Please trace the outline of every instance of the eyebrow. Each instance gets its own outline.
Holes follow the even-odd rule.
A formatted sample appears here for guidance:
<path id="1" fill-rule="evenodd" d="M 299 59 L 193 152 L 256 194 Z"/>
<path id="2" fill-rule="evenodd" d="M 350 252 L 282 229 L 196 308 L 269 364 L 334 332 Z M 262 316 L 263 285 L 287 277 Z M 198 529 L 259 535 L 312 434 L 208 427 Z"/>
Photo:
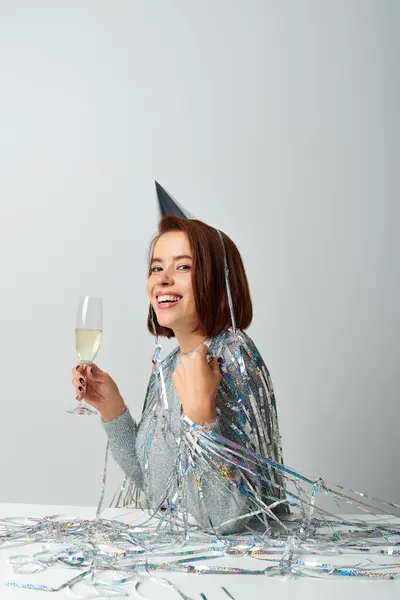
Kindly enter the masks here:
<path id="1" fill-rule="evenodd" d="M 192 260 L 192 257 L 189 255 L 179 255 L 172 257 L 173 259 L 173 261 L 179 260 L 186 259 Z M 163 262 L 163 260 L 161 258 L 153 257 L 151 264 L 154 262 L 164 263 Z"/>

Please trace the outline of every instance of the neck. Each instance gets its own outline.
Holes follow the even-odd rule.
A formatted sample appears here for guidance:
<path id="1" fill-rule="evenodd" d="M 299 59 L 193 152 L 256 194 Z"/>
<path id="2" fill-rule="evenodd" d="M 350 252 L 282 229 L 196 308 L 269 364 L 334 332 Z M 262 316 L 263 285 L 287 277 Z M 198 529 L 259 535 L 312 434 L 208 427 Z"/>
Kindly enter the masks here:
<path id="1" fill-rule="evenodd" d="M 194 333 L 190 330 L 174 330 L 175 336 L 179 344 L 181 354 L 185 354 L 191 351 L 201 343 L 208 338 L 204 335 L 198 332 Z"/>

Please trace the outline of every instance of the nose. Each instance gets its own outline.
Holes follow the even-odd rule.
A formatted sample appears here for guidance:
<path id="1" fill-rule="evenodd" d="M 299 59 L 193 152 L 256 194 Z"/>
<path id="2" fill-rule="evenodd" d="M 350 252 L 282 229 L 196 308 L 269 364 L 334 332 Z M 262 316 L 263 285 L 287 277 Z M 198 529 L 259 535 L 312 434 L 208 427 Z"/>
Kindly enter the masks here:
<path id="1" fill-rule="evenodd" d="M 159 271 L 159 276 L 157 280 L 157 285 L 161 287 L 169 286 L 173 283 L 173 279 L 171 275 L 169 273 L 167 269 L 163 269 L 160 273 Z"/>

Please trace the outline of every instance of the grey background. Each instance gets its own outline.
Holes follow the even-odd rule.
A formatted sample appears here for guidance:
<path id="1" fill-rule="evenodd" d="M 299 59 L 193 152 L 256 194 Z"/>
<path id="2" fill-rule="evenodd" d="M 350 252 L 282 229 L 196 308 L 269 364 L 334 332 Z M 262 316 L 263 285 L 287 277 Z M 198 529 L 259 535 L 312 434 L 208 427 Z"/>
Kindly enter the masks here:
<path id="1" fill-rule="evenodd" d="M 68 416 L 65 409 L 76 404 L 69 371 L 76 362 L 74 347 L 75 306 L 81 293 L 104 296 L 104 336 L 97 362 L 114 377 L 134 415 L 139 417 L 151 367 L 153 341 L 146 329 L 146 251 L 158 219 L 153 182 L 155 177 L 195 216 L 227 232 L 238 245 L 246 265 L 254 303 L 254 321 L 249 331 L 264 356 L 274 382 L 286 463 L 302 472 L 398 502 L 400 498 L 399 467 L 399 241 L 399 50 L 400 2 L 387 0 L 285 1 L 183 0 L 111 1 L 0 0 L 0 152 L 1 350 L 0 501 L 93 505 L 98 501 L 106 439 L 98 419 Z M 121 476 L 118 466 L 111 464 L 109 490 L 114 489 Z M 165 342 L 164 353 L 174 346 Z"/>

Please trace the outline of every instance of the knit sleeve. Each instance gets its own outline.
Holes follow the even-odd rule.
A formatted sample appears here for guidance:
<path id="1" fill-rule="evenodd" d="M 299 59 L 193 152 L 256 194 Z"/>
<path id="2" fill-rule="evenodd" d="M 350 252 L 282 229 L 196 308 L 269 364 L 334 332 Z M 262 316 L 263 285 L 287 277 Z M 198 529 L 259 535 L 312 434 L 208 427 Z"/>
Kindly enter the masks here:
<path id="1" fill-rule="evenodd" d="M 131 477 L 135 482 L 138 487 L 142 487 L 142 471 L 136 453 L 136 438 L 138 425 L 131 415 L 127 407 L 122 415 L 111 421 L 107 422 L 101 421 L 109 441 L 111 454 L 127 476 Z"/>

